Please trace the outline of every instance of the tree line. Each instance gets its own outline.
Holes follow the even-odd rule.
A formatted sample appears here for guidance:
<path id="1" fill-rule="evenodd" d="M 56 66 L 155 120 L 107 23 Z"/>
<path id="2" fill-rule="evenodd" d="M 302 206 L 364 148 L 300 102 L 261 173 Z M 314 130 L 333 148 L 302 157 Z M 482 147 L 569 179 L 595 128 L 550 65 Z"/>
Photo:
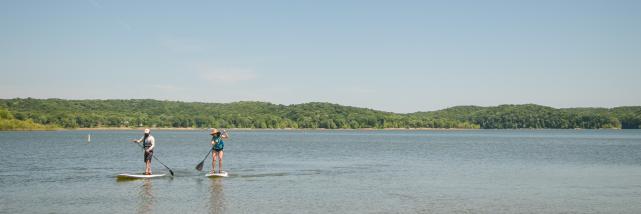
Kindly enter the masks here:
<path id="1" fill-rule="evenodd" d="M 262 102 L 205 103 L 197 102 L 164 101 L 144 99 L 130 100 L 77 100 L 17 98 L 15 99 L 0 99 L 0 117 L 0 124 L 14 124 L 23 122 L 32 125 L 38 129 L 59 127 L 64 128 L 135 127 L 164 127 L 207 128 L 211 127 L 234 128 L 320 128 L 328 129 L 395 128 L 442 128 L 497 129 L 540 128 L 567 129 L 580 128 L 588 129 L 609 128 L 639 129 L 641 125 L 641 106 L 608 108 L 574 108 L 558 109 L 534 104 L 516 105 L 503 105 L 491 107 L 467 106 L 459 106 L 436 111 L 403 114 L 318 102 L 289 105 L 281 105 Z M 0 128 L 4 130 L 17 129 L 7 125 Z"/>
<path id="2" fill-rule="evenodd" d="M 56 129 L 59 127 L 55 125 L 44 125 L 36 123 L 29 119 L 25 120 L 21 120 L 15 119 L 13 115 L 8 110 L 0 108 L 0 130 L 45 130 Z"/>

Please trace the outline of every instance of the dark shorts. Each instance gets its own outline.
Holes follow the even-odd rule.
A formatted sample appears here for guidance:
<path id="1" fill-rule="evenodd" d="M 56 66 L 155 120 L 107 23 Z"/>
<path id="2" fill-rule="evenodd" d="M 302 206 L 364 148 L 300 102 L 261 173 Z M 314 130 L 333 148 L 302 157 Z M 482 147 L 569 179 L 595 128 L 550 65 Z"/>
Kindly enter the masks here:
<path id="1" fill-rule="evenodd" d="M 213 149 L 214 152 L 218 152 L 223 151 L 223 149 Z"/>
<path id="2" fill-rule="evenodd" d="M 145 150 L 144 155 L 144 162 L 151 161 L 151 160 L 153 156 L 153 150 L 149 152 L 146 152 Z"/>

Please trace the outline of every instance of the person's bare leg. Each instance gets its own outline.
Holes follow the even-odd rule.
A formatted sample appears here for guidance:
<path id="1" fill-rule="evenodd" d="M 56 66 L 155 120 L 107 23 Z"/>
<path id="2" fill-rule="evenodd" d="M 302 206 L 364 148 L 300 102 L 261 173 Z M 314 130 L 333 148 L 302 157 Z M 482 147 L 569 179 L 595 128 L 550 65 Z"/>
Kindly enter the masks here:
<path id="1" fill-rule="evenodd" d="M 213 151 L 215 152 L 212 152 L 212 164 L 211 173 L 215 173 L 215 164 L 217 157 L 217 152 Z"/>
<path id="2" fill-rule="evenodd" d="M 146 164 L 145 174 L 150 175 L 151 175 L 151 164 L 150 162 L 152 161 L 148 160 L 147 159 Z"/>
<path id="3" fill-rule="evenodd" d="M 219 153 L 219 173 L 222 173 L 222 169 L 223 161 L 224 152 L 221 150 Z"/>

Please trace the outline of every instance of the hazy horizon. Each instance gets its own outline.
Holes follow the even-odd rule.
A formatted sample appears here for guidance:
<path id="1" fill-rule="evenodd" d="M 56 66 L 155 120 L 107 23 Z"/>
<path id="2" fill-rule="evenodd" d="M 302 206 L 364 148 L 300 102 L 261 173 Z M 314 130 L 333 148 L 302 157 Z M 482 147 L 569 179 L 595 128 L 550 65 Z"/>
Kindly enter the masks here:
<path id="1" fill-rule="evenodd" d="M 123 99 L 151 99 L 193 102 L 224 103 L 239 101 L 260 101 L 286 105 L 310 102 L 325 102 L 399 113 L 437 110 L 460 105 L 495 106 L 503 104 L 537 104 L 556 108 L 641 106 L 641 96 L 635 95 L 641 87 L 641 1 L 578 1 L 461 1 L 453 2 L 431 1 L 252 1 L 235 2 L 207 1 L 174 2 L 78 0 L 74 1 L 0 1 L 0 28 L 3 34 L 0 44 L 0 98 Z"/>

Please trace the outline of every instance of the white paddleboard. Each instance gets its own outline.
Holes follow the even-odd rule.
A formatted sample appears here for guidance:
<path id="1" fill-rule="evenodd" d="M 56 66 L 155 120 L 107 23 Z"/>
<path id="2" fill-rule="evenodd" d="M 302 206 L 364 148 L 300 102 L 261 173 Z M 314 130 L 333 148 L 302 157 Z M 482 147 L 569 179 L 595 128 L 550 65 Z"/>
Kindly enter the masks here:
<path id="1" fill-rule="evenodd" d="M 228 172 L 224 171 L 220 172 L 222 173 L 210 173 L 206 174 L 206 177 L 228 177 Z"/>
<path id="2" fill-rule="evenodd" d="M 117 175 L 117 178 L 121 178 L 138 179 L 153 178 L 165 176 L 167 174 L 154 174 L 150 175 L 136 174 L 132 174 L 125 173 Z"/>

